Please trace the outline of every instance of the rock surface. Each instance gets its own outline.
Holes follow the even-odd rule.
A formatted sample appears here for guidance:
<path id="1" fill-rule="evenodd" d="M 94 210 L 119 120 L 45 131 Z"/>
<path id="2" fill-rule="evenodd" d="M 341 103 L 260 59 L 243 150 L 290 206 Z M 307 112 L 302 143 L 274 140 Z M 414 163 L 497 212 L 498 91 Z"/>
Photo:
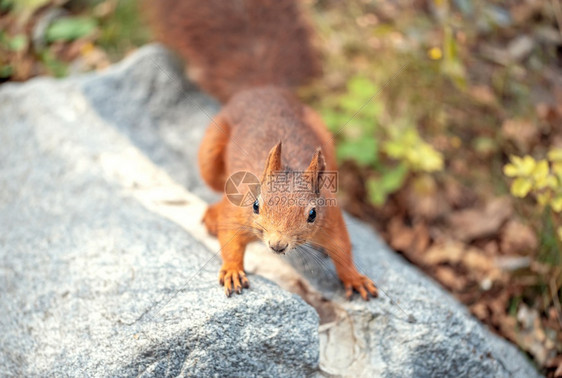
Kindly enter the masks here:
<path id="1" fill-rule="evenodd" d="M 216 281 L 219 264 L 215 251 L 211 251 L 178 225 L 147 208 L 135 197 L 136 193 L 174 188 L 171 180 L 112 126 L 124 120 L 100 118 L 100 108 L 84 95 L 95 82 L 105 86 L 108 77 L 119 77 L 122 81 L 113 83 L 121 89 L 136 79 L 127 74 L 134 65 L 134 59 L 117 71 L 68 80 L 37 79 L 23 85 L 7 85 L 0 88 L 0 140 L 3 146 L 0 151 L 0 376 L 172 376 L 183 374 L 201 376 L 211 374 L 225 376 L 233 374 L 302 376 L 316 370 L 318 362 L 318 315 L 298 297 L 257 276 L 253 278 L 254 288 L 243 296 L 227 299 Z M 106 86 L 105 97 L 110 100 L 121 94 L 113 86 Z M 159 77 L 148 70 L 145 83 L 147 91 Z M 141 114 L 143 106 L 132 99 Z"/>
<path id="2" fill-rule="evenodd" d="M 537 376 L 536 371 L 516 348 L 489 332 L 458 303 L 434 283 L 386 247 L 367 226 L 348 218 L 358 268 L 377 281 L 382 297 L 366 303 L 357 299 L 347 303 L 330 262 L 318 252 L 316 257 L 297 255 L 283 260 L 266 253 L 260 245 L 251 245 L 246 261 L 252 286 L 245 294 L 226 299 L 215 280 L 219 265 L 217 240 L 207 237 L 199 222 L 205 204 L 190 192 L 209 201 L 218 197 L 201 183 L 196 166 L 196 152 L 202 133 L 219 106 L 182 79 L 182 68 L 159 46 L 148 46 L 106 72 L 57 81 L 43 78 L 0 87 L 0 230 L 0 375 L 242 375 L 453 376 Z M 315 307 L 322 323 L 318 329 L 318 314 L 299 297 L 281 289 L 261 275 L 298 294 Z"/>

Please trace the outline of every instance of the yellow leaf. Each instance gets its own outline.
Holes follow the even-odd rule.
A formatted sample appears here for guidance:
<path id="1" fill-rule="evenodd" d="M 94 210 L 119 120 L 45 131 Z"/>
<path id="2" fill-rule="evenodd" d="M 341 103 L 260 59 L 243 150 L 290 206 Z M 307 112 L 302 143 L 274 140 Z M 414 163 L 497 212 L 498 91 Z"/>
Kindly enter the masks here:
<path id="1" fill-rule="evenodd" d="M 523 161 L 523 159 L 521 157 L 513 155 L 511 155 L 510 158 L 511 162 L 512 160 L 513 165 L 517 167 L 521 165 Z"/>
<path id="2" fill-rule="evenodd" d="M 541 160 L 536 163 L 536 164 L 533 170 L 533 175 L 534 179 L 538 181 L 546 179 L 549 173 L 549 166 L 547 161 L 545 160 Z"/>
<path id="3" fill-rule="evenodd" d="M 441 153 L 432 148 L 431 145 L 423 144 L 419 147 L 419 151 L 421 159 L 420 163 L 421 167 L 424 171 L 430 172 L 442 170 L 443 166 L 443 159 Z"/>
<path id="4" fill-rule="evenodd" d="M 543 207 L 547 205 L 550 202 L 551 196 L 550 192 L 546 192 L 544 193 L 539 193 L 537 196 L 537 202 Z"/>
<path id="5" fill-rule="evenodd" d="M 551 206 L 554 211 L 558 213 L 558 212 L 562 211 L 562 195 L 558 195 L 558 196 L 552 199 L 550 203 Z"/>
<path id="6" fill-rule="evenodd" d="M 417 149 L 408 149 L 408 150 L 405 155 L 406 160 L 414 167 L 418 168 L 421 167 L 421 163 L 422 157 L 420 153 Z"/>
<path id="7" fill-rule="evenodd" d="M 553 171 L 556 175 L 560 181 L 560 182 L 562 186 L 562 162 L 555 162 L 554 164 L 553 162 L 552 169 Z"/>
<path id="8" fill-rule="evenodd" d="M 81 47 L 80 52 L 83 55 L 88 55 L 92 53 L 95 49 L 95 47 L 92 42 L 88 42 Z"/>
<path id="9" fill-rule="evenodd" d="M 559 149 L 553 149 L 549 151 L 548 155 L 548 159 L 553 162 L 562 162 L 562 149 L 558 148 Z"/>
<path id="10" fill-rule="evenodd" d="M 410 146 L 414 147 L 415 146 L 420 142 L 420 138 L 418 133 L 416 129 L 415 128 L 411 128 L 406 130 L 405 130 L 401 136 L 402 142 L 407 145 Z"/>
<path id="11" fill-rule="evenodd" d="M 439 60 L 442 58 L 443 54 L 441 49 L 437 47 L 433 47 L 428 51 L 428 55 L 430 59 L 435 60 Z"/>
<path id="12" fill-rule="evenodd" d="M 562 227 L 559 227 L 557 230 L 558 237 L 562 242 Z"/>
<path id="13" fill-rule="evenodd" d="M 508 168 L 508 172 L 510 177 L 521 176 L 528 176 L 532 173 L 535 168 L 536 162 L 531 156 L 527 155 L 522 158 L 514 155 L 510 155 L 511 163 L 509 166 L 514 168 Z"/>
<path id="14" fill-rule="evenodd" d="M 523 158 L 521 166 L 519 167 L 522 175 L 528 176 L 529 175 L 534 171 L 536 164 L 536 162 L 531 156 L 527 155 L 523 157 Z"/>
<path id="15" fill-rule="evenodd" d="M 523 198 L 524 197 L 528 194 L 532 187 L 532 183 L 530 180 L 523 178 L 519 178 L 515 179 L 511 186 L 511 192 L 514 196 Z"/>
<path id="16" fill-rule="evenodd" d="M 557 186 L 557 182 L 556 178 L 552 175 L 547 175 L 547 176 L 536 180 L 535 183 L 535 189 L 539 189 L 538 190 L 546 188 L 555 189 Z"/>
<path id="17" fill-rule="evenodd" d="M 555 176 L 553 175 L 549 175 L 546 180 L 546 185 L 544 186 L 552 189 L 555 189 L 558 185 L 558 183 Z"/>
<path id="18" fill-rule="evenodd" d="M 505 165 L 503 170 L 505 175 L 509 177 L 514 177 L 518 175 L 518 172 L 517 167 L 512 164 L 509 164 Z"/>

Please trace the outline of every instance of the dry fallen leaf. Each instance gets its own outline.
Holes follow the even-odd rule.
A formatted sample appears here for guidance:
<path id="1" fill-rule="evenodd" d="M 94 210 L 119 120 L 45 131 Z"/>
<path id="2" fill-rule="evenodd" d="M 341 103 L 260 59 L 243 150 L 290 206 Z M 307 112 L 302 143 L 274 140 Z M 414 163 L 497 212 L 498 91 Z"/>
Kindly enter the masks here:
<path id="1" fill-rule="evenodd" d="M 431 240 L 428 227 L 425 222 L 417 222 L 414 226 L 413 231 L 414 229 L 414 239 L 411 248 L 412 253 L 420 254 L 420 255 L 424 253 L 427 249 L 429 245 Z"/>
<path id="2" fill-rule="evenodd" d="M 487 256 L 483 251 L 479 249 L 474 247 L 470 247 L 465 252 L 462 257 L 463 264 L 473 271 L 489 272 L 490 271 L 496 269 L 494 261 L 491 257 Z"/>
<path id="3" fill-rule="evenodd" d="M 430 239 L 428 227 L 423 222 L 419 222 L 413 227 L 409 227 L 404 224 L 401 217 L 393 217 L 389 223 L 388 229 L 389 245 L 393 248 L 404 253 L 409 259 L 417 264 L 423 264 L 424 253 L 430 243 Z"/>
<path id="4" fill-rule="evenodd" d="M 443 285 L 447 288 L 453 291 L 459 291 L 463 289 L 466 285 L 466 280 L 463 276 L 458 274 L 453 268 L 446 266 L 438 266 L 435 270 L 435 278 Z"/>
<path id="5" fill-rule="evenodd" d="M 470 309 L 473 314 L 479 319 L 484 321 L 488 318 L 489 314 L 488 308 L 484 302 L 476 302 L 474 305 L 470 306 Z"/>
<path id="6" fill-rule="evenodd" d="M 452 232 L 459 240 L 467 242 L 475 239 L 494 236 L 498 234 L 501 227 L 511 216 L 513 211 L 510 199 L 503 197 L 494 199 L 487 204 L 484 209 L 468 209 L 452 213 L 448 218 L 448 222 Z"/>
<path id="7" fill-rule="evenodd" d="M 449 263 L 454 264 L 458 263 L 461 259 L 463 255 L 465 249 L 465 245 L 463 243 L 452 240 L 448 240 L 443 242 L 437 243 L 433 245 L 425 252 L 423 260 L 428 265 L 436 265 L 442 263 Z"/>
<path id="8" fill-rule="evenodd" d="M 489 240 L 491 241 L 487 241 L 482 247 L 482 248 L 487 255 L 491 256 L 495 256 L 499 253 L 499 249 L 498 244 L 495 240 Z"/>
<path id="9" fill-rule="evenodd" d="M 515 119 L 509 119 L 504 121 L 501 128 L 503 137 L 508 140 L 512 141 L 521 151 L 526 152 L 530 151 L 530 148 L 538 142 L 540 137 L 540 130 L 538 126 L 529 120 Z"/>
<path id="10" fill-rule="evenodd" d="M 474 204 L 476 200 L 476 196 L 472 190 L 467 187 L 460 184 L 455 180 L 446 180 L 444 184 L 444 194 L 447 201 L 452 207 L 458 209 L 465 208 Z"/>
<path id="11" fill-rule="evenodd" d="M 540 12 L 542 4 L 542 2 L 537 0 L 532 0 L 528 1 L 524 1 L 516 2 L 510 9 L 511 16 L 515 23 L 519 24 L 523 24 L 527 22 L 536 14 Z"/>
<path id="12" fill-rule="evenodd" d="M 516 220 L 509 220 L 506 224 L 501 233 L 501 251 L 505 254 L 512 254 L 534 252 L 538 246 L 538 241 L 535 232 L 528 226 Z"/>
<path id="13" fill-rule="evenodd" d="M 413 218 L 420 218 L 430 222 L 446 215 L 450 210 L 449 204 L 445 201 L 443 201 L 443 195 L 434 178 L 428 175 L 417 177 L 409 189 L 408 187 L 407 196 L 408 210 Z"/>
<path id="14" fill-rule="evenodd" d="M 541 321 L 540 313 L 534 308 L 529 307 L 523 303 L 519 307 L 517 314 L 517 320 L 520 327 L 520 331 L 518 337 L 518 344 L 525 350 L 532 354 L 537 361 L 542 365 L 556 356 L 555 345 L 551 339 L 547 337 Z"/>
<path id="15" fill-rule="evenodd" d="M 469 90 L 469 94 L 478 102 L 485 105 L 489 106 L 493 106 L 497 105 L 497 99 L 493 91 L 489 86 L 483 85 L 474 85 Z"/>
<path id="16" fill-rule="evenodd" d="M 388 226 L 389 243 L 392 248 L 399 251 L 404 251 L 409 249 L 414 239 L 414 233 L 412 228 L 405 226 L 401 217 L 398 216 L 391 219 Z"/>

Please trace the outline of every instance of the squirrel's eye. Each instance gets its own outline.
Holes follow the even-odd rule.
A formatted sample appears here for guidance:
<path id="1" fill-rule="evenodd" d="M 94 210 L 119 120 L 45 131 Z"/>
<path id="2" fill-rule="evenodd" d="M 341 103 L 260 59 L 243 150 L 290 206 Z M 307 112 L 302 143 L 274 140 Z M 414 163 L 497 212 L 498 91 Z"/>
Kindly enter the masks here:
<path id="1" fill-rule="evenodd" d="M 307 222 L 309 223 L 313 223 L 315 221 L 316 217 L 316 212 L 315 208 L 312 208 L 309 212 Z"/>
<path id="2" fill-rule="evenodd" d="M 255 214 L 259 214 L 259 202 L 257 198 L 256 200 L 253 204 L 253 211 Z"/>

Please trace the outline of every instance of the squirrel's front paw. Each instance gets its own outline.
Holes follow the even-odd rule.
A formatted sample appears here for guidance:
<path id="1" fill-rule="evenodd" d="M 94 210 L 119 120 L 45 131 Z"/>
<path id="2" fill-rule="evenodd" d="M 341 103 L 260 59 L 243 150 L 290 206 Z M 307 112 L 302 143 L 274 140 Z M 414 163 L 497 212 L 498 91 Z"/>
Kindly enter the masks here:
<path id="1" fill-rule="evenodd" d="M 224 290 L 227 297 L 231 297 L 230 296 L 234 290 L 237 294 L 241 294 L 243 288 L 249 288 L 249 282 L 244 271 L 240 269 L 235 269 L 223 267 L 219 273 L 219 283 L 224 286 Z"/>
<path id="2" fill-rule="evenodd" d="M 372 281 L 372 280 L 365 276 L 358 273 L 349 278 L 343 279 L 342 280 L 346 293 L 346 297 L 349 301 L 352 295 L 354 290 L 358 292 L 365 301 L 369 301 L 369 294 L 373 297 L 378 297 L 378 290 Z"/>

